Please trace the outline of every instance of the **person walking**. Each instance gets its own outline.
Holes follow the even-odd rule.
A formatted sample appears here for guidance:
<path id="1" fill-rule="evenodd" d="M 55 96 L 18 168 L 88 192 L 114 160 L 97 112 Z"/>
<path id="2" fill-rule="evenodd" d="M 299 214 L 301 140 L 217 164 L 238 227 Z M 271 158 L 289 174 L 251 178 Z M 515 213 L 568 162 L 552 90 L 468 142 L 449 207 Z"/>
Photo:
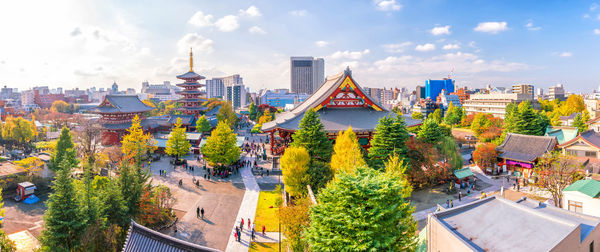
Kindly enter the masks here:
<path id="1" fill-rule="evenodd" d="M 265 234 L 266 228 L 264 224 L 262 227 L 262 235 L 265 236 Z"/>
<path id="2" fill-rule="evenodd" d="M 197 212 L 196 210 L 197 214 L 197 218 L 201 217 L 200 216 L 200 209 L 201 208 L 197 207 Z"/>
<path id="3" fill-rule="evenodd" d="M 243 217 L 241 220 L 240 226 L 240 230 L 243 231 L 244 221 Z"/>
<path id="4" fill-rule="evenodd" d="M 450 200 L 450 205 L 451 203 L 450 207 L 453 208 L 453 200 Z"/>
<path id="5" fill-rule="evenodd" d="M 448 209 L 449 207 L 449 200 L 447 198 L 446 205 Z"/>
<path id="6" fill-rule="evenodd" d="M 204 218 L 204 212 L 205 212 L 203 208 L 200 210 L 200 211 L 202 219 Z"/>
<path id="7" fill-rule="evenodd" d="M 249 217 L 248 219 L 248 229 L 252 228 L 251 227 L 251 221 Z"/>
<path id="8" fill-rule="evenodd" d="M 463 192 L 459 191 L 459 196 L 458 194 L 459 200 L 460 202 L 462 198 L 462 193 Z"/>

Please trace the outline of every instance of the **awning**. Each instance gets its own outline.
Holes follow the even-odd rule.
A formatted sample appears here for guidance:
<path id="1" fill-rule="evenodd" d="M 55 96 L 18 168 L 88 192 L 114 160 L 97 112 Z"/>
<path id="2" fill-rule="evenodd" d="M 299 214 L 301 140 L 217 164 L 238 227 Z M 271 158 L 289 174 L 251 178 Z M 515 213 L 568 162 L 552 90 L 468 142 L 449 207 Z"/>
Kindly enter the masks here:
<path id="1" fill-rule="evenodd" d="M 470 176 L 474 176 L 473 172 L 471 171 L 469 167 L 465 168 L 464 168 L 456 170 L 453 172 L 455 176 L 459 179 L 462 179 Z"/>

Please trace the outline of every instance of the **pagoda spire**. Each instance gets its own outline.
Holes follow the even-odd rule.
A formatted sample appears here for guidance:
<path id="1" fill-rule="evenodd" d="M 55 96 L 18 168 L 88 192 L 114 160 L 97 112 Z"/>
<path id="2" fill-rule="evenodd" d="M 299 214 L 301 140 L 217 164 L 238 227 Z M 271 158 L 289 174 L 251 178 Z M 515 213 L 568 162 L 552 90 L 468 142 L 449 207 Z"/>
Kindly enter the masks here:
<path id="1" fill-rule="evenodd" d="M 190 57 L 189 62 L 190 60 L 189 64 L 190 62 L 190 70 L 188 71 L 193 72 L 193 56 L 192 49 L 190 46 Z"/>

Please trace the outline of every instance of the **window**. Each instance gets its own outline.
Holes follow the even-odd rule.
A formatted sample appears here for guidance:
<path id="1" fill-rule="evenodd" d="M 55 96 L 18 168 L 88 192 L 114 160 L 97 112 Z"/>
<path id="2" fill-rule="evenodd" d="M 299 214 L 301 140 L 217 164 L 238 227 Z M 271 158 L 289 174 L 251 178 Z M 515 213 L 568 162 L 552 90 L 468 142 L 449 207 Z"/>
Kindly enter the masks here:
<path id="1" fill-rule="evenodd" d="M 596 152 L 590 151 L 586 151 L 585 154 L 586 157 L 594 157 L 595 159 L 596 155 Z"/>
<path id="2" fill-rule="evenodd" d="M 578 213 L 582 213 L 582 202 L 573 201 L 569 200 L 568 203 L 568 209 L 569 211 L 573 211 Z"/>
<path id="3" fill-rule="evenodd" d="M 573 150 L 571 150 L 567 149 L 566 152 L 567 155 L 576 156 L 577 156 L 577 151 Z"/>

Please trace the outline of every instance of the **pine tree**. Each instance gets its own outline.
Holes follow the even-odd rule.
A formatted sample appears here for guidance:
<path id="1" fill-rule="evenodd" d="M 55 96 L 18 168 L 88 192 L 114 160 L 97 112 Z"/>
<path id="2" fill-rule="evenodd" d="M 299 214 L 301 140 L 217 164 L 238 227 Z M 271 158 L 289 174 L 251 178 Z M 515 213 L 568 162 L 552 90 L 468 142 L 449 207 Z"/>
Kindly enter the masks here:
<path id="1" fill-rule="evenodd" d="M 212 128 L 209 121 L 208 121 L 204 115 L 200 116 L 196 122 L 196 131 L 199 132 L 203 133 L 205 132 L 209 132 L 211 129 Z"/>
<path id="2" fill-rule="evenodd" d="M 435 120 L 431 119 L 426 119 L 423 123 L 419 132 L 417 136 L 418 139 L 426 143 L 434 144 L 434 145 L 438 143 L 443 137 L 444 135 L 440 127 L 440 126 Z"/>
<path id="3" fill-rule="evenodd" d="M 59 169 L 59 167 L 63 167 L 63 165 L 67 165 L 69 169 L 73 167 L 77 164 L 76 155 L 76 149 L 74 149 L 74 145 L 72 139 L 69 128 L 63 127 L 61 131 L 61 134 L 57 142 L 55 151 L 51 158 L 51 163 L 50 168 L 55 171 Z"/>
<path id="4" fill-rule="evenodd" d="M 416 223 L 412 216 L 414 209 L 406 198 L 410 196 L 412 189 L 407 180 L 400 176 L 396 176 L 392 173 L 382 173 L 367 167 L 357 167 L 353 173 L 342 172 L 320 192 L 317 200 L 319 204 L 311 207 L 310 218 L 310 226 L 305 232 L 304 237 L 308 242 L 312 251 L 410 251 L 415 249 L 416 239 Z"/>
<path id="5" fill-rule="evenodd" d="M 257 115 L 257 109 L 254 103 L 255 102 L 251 102 L 251 104 L 249 106 L 249 119 L 254 121 L 255 119 L 256 121 Z"/>
<path id="6" fill-rule="evenodd" d="M 371 147 L 368 154 L 370 161 L 371 167 L 378 169 L 382 168 L 385 161 L 389 158 L 392 153 L 397 153 L 401 160 L 405 160 L 408 150 L 406 142 L 409 138 L 408 132 L 405 125 L 404 119 L 401 115 L 394 118 L 390 116 L 385 116 L 380 119 L 375 129 L 375 133 L 370 143 Z"/>
<path id="7" fill-rule="evenodd" d="M 519 134 L 532 135 L 536 135 L 540 136 L 544 134 L 547 126 L 550 124 L 550 121 L 545 114 L 535 111 L 531 106 L 530 101 L 526 101 L 520 103 L 516 110 L 517 111 L 512 111 L 509 123 L 513 124 L 506 128 L 511 132 Z"/>
<path id="8" fill-rule="evenodd" d="M 147 173 L 138 167 L 128 164 L 123 164 L 120 168 L 120 172 L 118 180 L 119 187 L 128 211 L 129 216 L 134 217 L 139 211 L 139 203 L 143 193 L 144 189 L 148 186 L 147 183 L 149 176 Z"/>
<path id="9" fill-rule="evenodd" d="M 115 180 L 111 180 L 104 182 L 102 186 L 97 185 L 94 187 L 101 191 L 99 197 L 101 212 L 103 217 L 106 218 L 109 224 L 115 224 L 124 227 L 129 223 L 129 212 L 124 198 L 122 193 L 119 189 L 119 183 Z M 106 178 L 104 177 L 96 177 L 99 178 Z"/>
<path id="10" fill-rule="evenodd" d="M 212 132 L 210 137 L 208 137 L 206 143 L 201 150 L 207 161 L 213 164 L 220 165 L 228 165 L 233 163 L 238 160 L 241 153 L 240 149 L 237 145 L 237 136 L 232 130 L 226 122 L 220 121 L 217 126 Z"/>
<path id="11" fill-rule="evenodd" d="M 187 139 L 186 129 L 182 127 L 181 122 L 181 118 L 178 118 L 175 124 L 167 141 L 166 146 L 165 152 L 169 155 L 174 155 L 178 161 L 179 156 L 182 156 L 188 153 L 191 147 L 191 145 Z"/>
<path id="12" fill-rule="evenodd" d="M 573 122 L 573 127 L 577 128 L 580 134 L 588 130 L 588 126 L 584 121 L 581 114 L 577 114 L 574 119 Z"/>
<path id="13" fill-rule="evenodd" d="M 303 119 L 300 121 L 299 128 L 293 136 L 293 141 L 291 145 L 297 147 L 304 147 L 309 153 L 312 158 L 324 162 L 330 162 L 332 151 L 332 142 L 328 139 L 318 115 L 314 109 L 309 109 L 304 115 Z"/>
<path id="14" fill-rule="evenodd" d="M 129 160 L 137 166 L 141 166 L 142 157 L 153 151 L 157 149 L 156 142 L 150 134 L 144 134 L 143 130 L 141 126 L 141 121 L 137 115 L 132 119 L 132 126 L 127 130 L 127 134 L 123 136 L 122 145 L 121 149 L 125 157 L 126 160 Z"/>
<path id="15" fill-rule="evenodd" d="M 73 179 L 70 177 L 71 165 L 68 160 L 63 160 L 61 166 L 58 170 L 56 178 L 52 187 L 54 192 L 50 195 L 47 203 L 48 207 L 44 216 L 44 222 L 45 228 L 42 232 L 41 242 L 43 246 L 55 251 L 71 251 L 76 249 L 79 245 L 80 238 L 85 228 L 86 223 L 78 204 L 77 199 L 77 194 L 73 183 Z"/>
<path id="16" fill-rule="evenodd" d="M 331 168 L 336 174 L 342 171 L 350 172 L 357 166 L 361 166 L 366 165 L 361 151 L 361 147 L 358 142 L 356 134 L 352 130 L 351 126 L 344 132 L 340 131 L 336 139 L 335 144 L 333 148 L 334 152 L 331 159 Z"/>

